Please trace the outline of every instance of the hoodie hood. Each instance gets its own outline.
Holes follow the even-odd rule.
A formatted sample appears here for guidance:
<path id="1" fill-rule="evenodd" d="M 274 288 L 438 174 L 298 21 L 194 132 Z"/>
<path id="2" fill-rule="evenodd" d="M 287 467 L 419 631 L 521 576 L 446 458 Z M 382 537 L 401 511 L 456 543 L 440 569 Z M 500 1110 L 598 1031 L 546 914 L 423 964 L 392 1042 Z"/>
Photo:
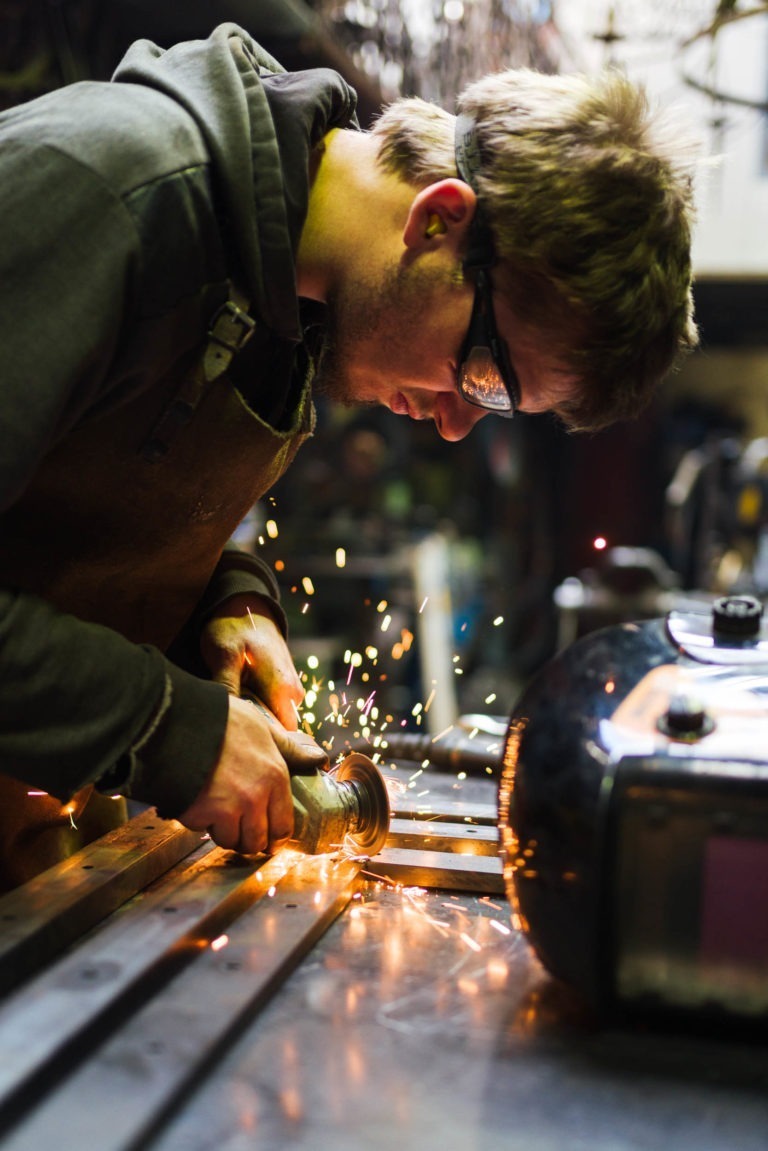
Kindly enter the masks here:
<path id="1" fill-rule="evenodd" d="M 355 93 L 337 73 L 324 68 L 290 74 L 246 32 L 234 23 L 217 26 L 208 39 L 184 42 L 165 50 L 144 39 L 133 44 L 113 75 L 113 81 L 140 84 L 164 93 L 183 107 L 195 121 L 206 142 L 212 164 L 212 185 L 226 223 L 226 233 L 241 269 L 243 290 L 248 294 L 252 308 L 279 337 L 296 341 L 302 338 L 295 281 L 295 259 L 309 198 L 309 154 L 331 128 L 357 127 Z"/>

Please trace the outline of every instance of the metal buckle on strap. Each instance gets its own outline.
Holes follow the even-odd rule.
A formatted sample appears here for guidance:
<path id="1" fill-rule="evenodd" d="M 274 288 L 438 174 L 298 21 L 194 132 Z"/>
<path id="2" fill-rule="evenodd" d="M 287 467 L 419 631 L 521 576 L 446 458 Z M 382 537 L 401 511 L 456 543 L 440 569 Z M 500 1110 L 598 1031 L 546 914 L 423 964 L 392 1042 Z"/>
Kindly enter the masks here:
<path id="1" fill-rule="evenodd" d="M 228 300 L 217 310 L 212 319 L 208 334 L 209 339 L 229 350 L 233 355 L 240 351 L 252 336 L 256 326 L 255 320 L 232 300 Z"/>

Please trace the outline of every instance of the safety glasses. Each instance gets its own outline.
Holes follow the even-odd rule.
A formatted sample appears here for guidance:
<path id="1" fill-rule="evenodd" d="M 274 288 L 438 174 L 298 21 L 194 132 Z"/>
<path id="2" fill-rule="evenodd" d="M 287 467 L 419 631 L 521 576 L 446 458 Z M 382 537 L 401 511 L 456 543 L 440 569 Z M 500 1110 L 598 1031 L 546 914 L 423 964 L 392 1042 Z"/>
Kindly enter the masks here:
<path id="1" fill-rule="evenodd" d="M 457 371 L 457 385 L 463 400 L 507 418 L 512 418 L 518 406 L 520 396 L 518 380 L 511 364 L 505 342 L 499 335 L 494 314 L 491 283 L 485 267 L 464 267 L 475 278 L 475 296 L 468 330 L 461 350 Z"/>

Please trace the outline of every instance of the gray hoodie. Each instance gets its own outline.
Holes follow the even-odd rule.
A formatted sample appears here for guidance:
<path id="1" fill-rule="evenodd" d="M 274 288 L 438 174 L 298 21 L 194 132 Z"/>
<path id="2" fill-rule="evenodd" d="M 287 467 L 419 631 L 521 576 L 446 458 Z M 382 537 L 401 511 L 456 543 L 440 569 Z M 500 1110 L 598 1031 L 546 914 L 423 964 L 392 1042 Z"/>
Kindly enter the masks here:
<path id="1" fill-rule="evenodd" d="M 296 295 L 295 258 L 308 201 L 310 152 L 331 127 L 356 127 L 354 93 L 337 74 L 324 70 L 285 74 L 240 27 L 222 24 L 208 40 L 182 43 L 164 52 L 145 40 L 132 46 L 110 84 L 77 83 L 0 115 L 0 391 L 0 770 L 63 799 L 91 783 L 157 804 L 162 814 L 177 815 L 190 804 L 218 755 L 228 712 L 225 689 L 207 682 L 196 660 L 196 632 L 203 614 L 228 595 L 251 588 L 277 597 L 274 577 L 254 558 L 223 550 L 241 515 L 280 475 L 311 428 L 312 353 L 305 340 L 306 308 Z M 249 300 L 257 333 L 226 374 L 214 383 L 160 465 L 148 464 L 140 449 L 199 361 L 213 317 L 236 283 Z"/>

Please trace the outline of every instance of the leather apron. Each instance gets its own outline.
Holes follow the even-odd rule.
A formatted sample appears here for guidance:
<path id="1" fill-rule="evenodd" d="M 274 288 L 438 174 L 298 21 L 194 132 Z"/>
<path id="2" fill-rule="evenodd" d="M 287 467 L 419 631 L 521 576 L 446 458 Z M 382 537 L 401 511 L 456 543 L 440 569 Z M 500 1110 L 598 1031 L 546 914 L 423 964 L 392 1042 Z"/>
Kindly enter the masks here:
<path id="1" fill-rule="evenodd" d="M 34 593 L 81 619 L 107 625 L 133 641 L 166 649 L 192 613 L 214 570 L 224 545 L 253 504 L 279 479 L 312 429 L 314 414 L 307 384 L 288 431 L 277 432 L 254 414 L 224 374 L 209 385 L 191 420 L 174 438 L 166 455 L 152 463 L 143 452 L 153 430 L 178 391 L 178 375 L 110 412 L 77 427 L 46 457 L 23 497 L 0 517 L 0 577 L 5 585 Z M 11 887 L 70 855 L 92 839 L 125 820 L 125 801 L 102 796 L 87 787 L 66 804 L 0 773 L 0 886 Z"/>

